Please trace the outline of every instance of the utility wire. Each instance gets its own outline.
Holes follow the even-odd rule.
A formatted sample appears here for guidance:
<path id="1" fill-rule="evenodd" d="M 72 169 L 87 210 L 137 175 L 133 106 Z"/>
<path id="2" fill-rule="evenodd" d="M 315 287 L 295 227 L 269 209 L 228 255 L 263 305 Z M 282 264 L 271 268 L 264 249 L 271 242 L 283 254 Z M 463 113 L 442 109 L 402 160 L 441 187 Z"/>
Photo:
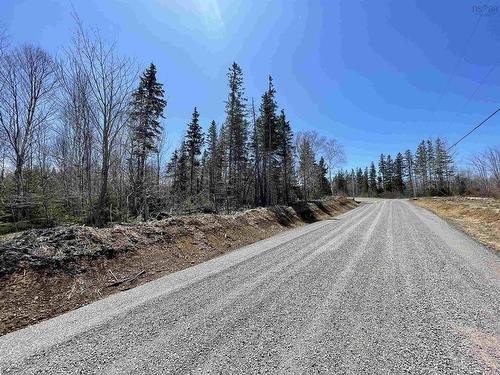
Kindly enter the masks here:
<path id="1" fill-rule="evenodd" d="M 445 87 L 439 98 L 438 102 L 439 104 L 445 95 L 446 95 L 450 85 L 456 74 L 458 70 L 458 69 L 462 62 L 467 51 L 471 41 L 478 27 L 482 17 L 482 13 L 478 18 L 463 48 L 462 54 L 460 56 L 457 60 L 454 66 L 454 68 L 448 79 Z"/>
<path id="2" fill-rule="evenodd" d="M 477 129 L 485 123 L 494 116 L 500 111 L 500 107 L 496 110 L 480 123 L 477 125 L 466 134 L 462 137 L 460 139 L 447 149 L 447 151 L 448 151 L 459 143 Z"/>
<path id="3" fill-rule="evenodd" d="M 462 105 L 461 109 L 464 110 L 468 105 L 477 93 L 491 73 L 495 70 L 497 66 L 500 62 L 500 60 L 499 60 L 492 66 L 490 68 L 487 72 L 482 78 L 480 82 L 476 88 L 468 98 L 464 104 Z M 449 129 L 451 125 L 454 125 L 459 115 L 459 113 L 457 113 L 452 121 L 448 122 L 447 128 L 448 127 Z"/>

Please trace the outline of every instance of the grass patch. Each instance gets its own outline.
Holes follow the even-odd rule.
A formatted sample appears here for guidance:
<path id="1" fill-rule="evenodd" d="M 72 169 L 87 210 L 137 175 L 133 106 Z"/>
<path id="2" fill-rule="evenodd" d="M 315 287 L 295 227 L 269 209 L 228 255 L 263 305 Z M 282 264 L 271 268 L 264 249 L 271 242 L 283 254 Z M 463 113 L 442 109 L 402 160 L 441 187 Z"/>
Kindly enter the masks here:
<path id="1" fill-rule="evenodd" d="M 419 206 L 425 208 L 442 217 L 451 221 L 472 237 L 476 239 L 488 247 L 500 253 L 500 199 L 488 198 L 462 197 L 448 197 L 444 198 L 423 198 L 414 202 Z"/>

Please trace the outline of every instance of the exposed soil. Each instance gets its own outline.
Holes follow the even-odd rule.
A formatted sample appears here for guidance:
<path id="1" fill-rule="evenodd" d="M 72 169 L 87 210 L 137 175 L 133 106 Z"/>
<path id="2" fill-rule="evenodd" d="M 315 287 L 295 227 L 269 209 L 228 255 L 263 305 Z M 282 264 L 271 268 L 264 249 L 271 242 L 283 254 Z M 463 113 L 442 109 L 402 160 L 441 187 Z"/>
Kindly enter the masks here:
<path id="1" fill-rule="evenodd" d="M 427 209 L 448 220 L 460 228 L 465 232 L 483 244 L 496 252 L 500 253 L 500 200 L 492 198 L 460 197 L 447 197 L 445 198 L 438 197 L 434 198 L 423 198 L 413 201 L 418 205 Z"/>
<path id="2" fill-rule="evenodd" d="M 337 198 L 306 203 L 299 203 L 291 207 L 258 208 L 230 215 L 203 214 L 170 218 L 142 224 L 122 225 L 99 229 L 76 225 L 26 231 L 6 241 L 0 241 L 0 335 L 77 308 L 114 293 L 134 287 L 162 276 L 208 260 L 232 250 L 268 237 L 289 228 L 332 217 L 355 207 L 356 203 L 343 198 Z"/>

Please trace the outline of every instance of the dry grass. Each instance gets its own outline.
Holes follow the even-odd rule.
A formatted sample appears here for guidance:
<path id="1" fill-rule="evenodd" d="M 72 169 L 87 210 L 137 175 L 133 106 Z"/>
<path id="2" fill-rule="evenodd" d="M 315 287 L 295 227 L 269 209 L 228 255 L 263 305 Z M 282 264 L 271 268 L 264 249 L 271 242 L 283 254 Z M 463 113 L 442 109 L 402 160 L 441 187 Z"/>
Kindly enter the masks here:
<path id="1" fill-rule="evenodd" d="M 426 198 L 415 201 L 416 204 L 431 211 L 440 216 L 451 221 L 468 234 L 493 250 L 500 252 L 500 199 L 488 198 L 460 197 L 452 197 L 450 198 Z"/>

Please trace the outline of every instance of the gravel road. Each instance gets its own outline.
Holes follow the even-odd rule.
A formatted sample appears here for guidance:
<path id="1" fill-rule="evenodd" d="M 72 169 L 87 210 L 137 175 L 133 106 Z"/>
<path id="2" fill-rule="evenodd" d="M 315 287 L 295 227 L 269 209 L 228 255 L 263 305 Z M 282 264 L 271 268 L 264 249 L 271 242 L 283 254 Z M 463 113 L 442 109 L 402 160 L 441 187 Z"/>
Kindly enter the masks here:
<path id="1" fill-rule="evenodd" d="M 384 200 L 365 203 L 358 208 L 334 219 L 298 228 L 125 292 L 110 297 L 64 315 L 0 337 L 0 374 L 44 373 L 48 374 L 87 373 L 111 374 L 224 373 L 304 373 L 393 374 L 410 373 L 499 374 L 500 367 L 500 258 L 436 216 L 403 200 Z"/>

